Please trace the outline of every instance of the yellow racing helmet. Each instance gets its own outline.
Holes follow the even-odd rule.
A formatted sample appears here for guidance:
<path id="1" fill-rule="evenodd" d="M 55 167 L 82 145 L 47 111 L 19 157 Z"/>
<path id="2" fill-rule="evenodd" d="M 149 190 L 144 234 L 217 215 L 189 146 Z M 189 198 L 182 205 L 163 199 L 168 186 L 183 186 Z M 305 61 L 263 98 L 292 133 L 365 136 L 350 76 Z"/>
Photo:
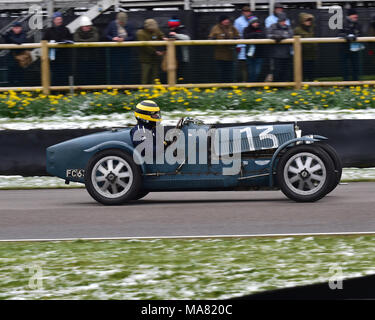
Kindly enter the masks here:
<path id="1" fill-rule="evenodd" d="M 144 100 L 137 104 L 135 108 L 134 114 L 137 120 L 141 122 L 150 123 L 156 123 L 161 121 L 160 109 L 158 105 L 154 101 L 150 100 Z"/>

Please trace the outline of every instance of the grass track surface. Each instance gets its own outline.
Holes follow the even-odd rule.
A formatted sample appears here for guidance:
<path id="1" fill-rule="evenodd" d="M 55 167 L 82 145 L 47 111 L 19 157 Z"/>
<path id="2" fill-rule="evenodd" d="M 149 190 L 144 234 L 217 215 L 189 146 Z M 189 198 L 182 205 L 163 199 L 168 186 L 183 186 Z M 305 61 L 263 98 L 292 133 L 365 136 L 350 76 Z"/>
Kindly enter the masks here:
<path id="1" fill-rule="evenodd" d="M 38 242 L 0 243 L 0 299 L 223 299 L 265 290 L 325 281 L 332 277 L 336 267 L 340 267 L 345 278 L 375 273 L 375 236 L 306 236 L 299 237 L 193 240 L 162 239 L 156 240 L 133 240 Z"/>

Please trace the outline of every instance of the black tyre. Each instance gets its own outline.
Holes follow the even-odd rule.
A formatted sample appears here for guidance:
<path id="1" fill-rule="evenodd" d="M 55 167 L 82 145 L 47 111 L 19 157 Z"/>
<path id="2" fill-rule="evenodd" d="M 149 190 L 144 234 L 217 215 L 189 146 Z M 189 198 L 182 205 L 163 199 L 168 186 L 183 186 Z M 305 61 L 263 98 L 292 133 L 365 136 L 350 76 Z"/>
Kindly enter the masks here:
<path id="1" fill-rule="evenodd" d="M 131 200 L 138 200 L 143 198 L 149 194 L 149 192 L 147 191 L 142 190 Z"/>
<path id="2" fill-rule="evenodd" d="M 119 205 L 134 199 L 140 192 L 142 183 L 141 172 L 140 168 L 134 162 L 132 156 L 118 149 L 109 149 L 98 153 L 90 159 L 85 172 L 85 184 L 88 192 L 97 202 L 107 205 Z"/>
<path id="3" fill-rule="evenodd" d="M 277 179 L 282 192 L 289 198 L 298 202 L 313 202 L 318 200 L 325 196 L 329 191 L 336 178 L 333 161 L 329 155 L 321 147 L 313 145 L 301 145 L 293 147 L 286 151 L 278 162 L 277 169 Z"/>
<path id="4" fill-rule="evenodd" d="M 327 194 L 333 191 L 337 186 L 340 183 L 342 175 L 342 163 L 341 159 L 334 148 L 330 145 L 323 141 L 322 141 L 314 143 L 317 145 L 327 152 L 333 161 L 334 165 L 336 178 L 334 182 L 331 186 L 330 189 Z"/>

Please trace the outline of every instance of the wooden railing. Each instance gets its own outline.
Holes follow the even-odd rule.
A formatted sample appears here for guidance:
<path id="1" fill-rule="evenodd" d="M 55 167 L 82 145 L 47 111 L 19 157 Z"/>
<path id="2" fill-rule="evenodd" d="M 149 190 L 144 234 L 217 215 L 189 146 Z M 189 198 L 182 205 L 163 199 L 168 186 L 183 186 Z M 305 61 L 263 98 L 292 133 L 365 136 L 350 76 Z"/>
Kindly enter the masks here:
<path id="1" fill-rule="evenodd" d="M 154 86 L 137 84 L 129 85 L 90 85 L 68 86 L 52 86 L 51 83 L 49 53 L 49 48 L 73 48 L 116 47 L 166 46 L 167 72 L 167 83 L 162 86 L 193 87 L 228 87 L 232 86 L 245 87 L 261 87 L 265 86 L 284 87 L 292 86 L 297 89 L 301 88 L 304 85 L 314 86 L 355 85 L 370 84 L 375 85 L 375 80 L 361 81 L 325 81 L 303 82 L 303 68 L 302 45 L 306 43 L 345 43 L 347 40 L 340 38 L 302 38 L 298 36 L 294 36 L 293 38 L 282 40 L 280 44 L 292 44 L 294 49 L 293 62 L 293 82 L 263 82 L 219 83 L 177 84 L 176 79 L 177 68 L 176 57 L 176 46 L 196 46 L 219 45 L 256 44 L 275 44 L 275 40 L 267 39 L 235 40 L 197 40 L 177 41 L 173 40 L 161 41 L 144 41 L 122 42 L 97 42 L 66 44 L 49 43 L 45 41 L 37 43 L 19 45 L 7 44 L 0 44 L 0 50 L 7 49 L 40 49 L 41 57 L 41 86 L 29 87 L 1 87 L 0 91 L 42 90 L 44 94 L 48 94 L 52 91 L 85 90 L 90 90 L 105 89 L 109 87 L 121 89 L 135 89 L 141 87 L 146 88 Z M 356 42 L 375 42 L 375 37 L 359 37 Z"/>

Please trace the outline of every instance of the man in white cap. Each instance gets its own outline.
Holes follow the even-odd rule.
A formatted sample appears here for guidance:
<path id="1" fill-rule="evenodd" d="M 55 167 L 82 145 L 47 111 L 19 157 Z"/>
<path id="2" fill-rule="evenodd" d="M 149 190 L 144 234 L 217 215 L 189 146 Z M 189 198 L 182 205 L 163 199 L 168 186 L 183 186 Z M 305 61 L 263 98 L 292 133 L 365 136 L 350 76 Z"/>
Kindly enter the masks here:
<path id="1" fill-rule="evenodd" d="M 73 68 L 74 80 L 76 84 L 83 85 L 91 85 L 98 81 L 98 61 L 100 61 L 99 52 L 98 48 L 76 48 L 73 55 L 74 59 Z M 81 16 L 80 21 L 79 28 L 74 32 L 73 38 L 75 42 L 98 42 L 100 39 L 100 35 L 97 28 L 93 26 L 92 22 L 90 18 L 86 16 Z"/>
<path id="2" fill-rule="evenodd" d="M 98 31 L 96 27 L 95 26 L 94 27 L 90 18 L 86 16 L 81 16 L 80 21 L 79 27 L 75 32 L 73 36 L 74 41 L 77 42 L 97 42 L 100 40 L 100 36 Z"/>

